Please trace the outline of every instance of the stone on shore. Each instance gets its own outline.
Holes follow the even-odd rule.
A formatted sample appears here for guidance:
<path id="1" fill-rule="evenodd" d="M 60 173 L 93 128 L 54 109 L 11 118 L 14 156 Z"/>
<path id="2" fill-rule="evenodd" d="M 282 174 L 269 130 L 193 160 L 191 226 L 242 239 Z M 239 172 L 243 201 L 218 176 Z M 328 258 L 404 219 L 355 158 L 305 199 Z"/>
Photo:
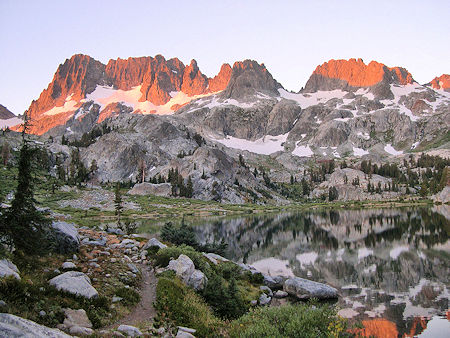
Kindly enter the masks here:
<path id="1" fill-rule="evenodd" d="M 290 295 L 294 296 L 299 299 L 308 299 L 312 298 L 323 299 L 330 299 L 338 297 L 338 291 L 334 288 L 324 284 L 312 281 L 297 277 L 293 277 L 286 280 L 283 287 L 284 291 Z"/>

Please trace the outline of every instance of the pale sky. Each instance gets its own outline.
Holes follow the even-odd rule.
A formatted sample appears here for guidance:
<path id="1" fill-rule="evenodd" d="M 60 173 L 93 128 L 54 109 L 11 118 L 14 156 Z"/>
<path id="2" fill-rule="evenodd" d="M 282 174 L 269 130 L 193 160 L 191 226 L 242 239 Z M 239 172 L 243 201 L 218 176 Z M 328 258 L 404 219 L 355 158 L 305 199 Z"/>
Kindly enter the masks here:
<path id="1" fill-rule="evenodd" d="M 59 64 L 76 53 L 87 54 L 104 63 L 110 59 L 119 57 L 163 55 L 167 58 L 177 57 L 185 64 L 196 58 L 201 71 L 209 77 L 217 74 L 222 64 L 247 59 L 253 59 L 265 64 L 275 79 L 287 89 L 297 91 L 304 85 L 316 66 L 330 59 L 362 58 L 367 65 L 372 59 L 390 66 L 405 66 L 419 83 L 425 83 L 444 73 L 450 74 L 450 1 L 397 0 L 381 1 L 312 0 L 308 1 L 220 0 L 214 1 L 157 1 L 81 0 L 75 1 L 51 0 L 0 0 L 0 102 L 16 114 L 21 114 L 50 82 Z"/>

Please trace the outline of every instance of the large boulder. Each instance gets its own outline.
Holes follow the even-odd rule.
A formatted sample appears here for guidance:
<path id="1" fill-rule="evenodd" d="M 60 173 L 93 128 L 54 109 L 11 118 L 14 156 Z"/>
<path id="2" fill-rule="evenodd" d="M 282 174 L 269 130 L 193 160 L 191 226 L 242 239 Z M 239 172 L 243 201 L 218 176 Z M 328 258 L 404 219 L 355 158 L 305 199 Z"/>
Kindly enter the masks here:
<path id="1" fill-rule="evenodd" d="M 202 290 L 206 284 L 207 278 L 202 271 L 195 269 L 194 263 L 192 261 L 188 256 L 182 254 L 175 260 L 171 260 L 168 265 L 167 269 L 175 271 L 176 275 L 180 277 L 185 284 L 190 286 L 196 290 Z"/>
<path id="2" fill-rule="evenodd" d="M 172 190 L 171 185 L 170 183 L 166 183 L 154 184 L 145 182 L 143 183 L 135 184 L 132 189 L 127 192 L 131 195 L 151 195 L 162 196 L 166 197 L 171 196 Z"/>
<path id="3" fill-rule="evenodd" d="M 143 336 L 142 332 L 136 327 L 128 325 L 120 325 L 117 330 L 122 333 L 126 335 L 126 336 L 133 337 Z"/>
<path id="4" fill-rule="evenodd" d="M 175 260 L 170 260 L 169 264 L 167 268 L 168 270 L 172 270 L 177 274 L 175 275 L 179 276 L 184 283 L 187 284 L 189 280 L 195 269 L 195 267 L 193 261 L 187 256 L 183 254 L 182 254 Z"/>
<path id="5" fill-rule="evenodd" d="M 56 252 L 64 254 L 73 253 L 79 251 L 80 243 L 80 239 L 77 230 L 74 225 L 63 221 L 53 221 L 51 228 L 51 236 L 54 243 L 54 247 Z"/>
<path id="6" fill-rule="evenodd" d="M 84 297 L 89 299 L 98 297 L 98 292 L 91 284 L 90 278 L 82 272 L 74 271 L 69 271 L 50 279 L 49 284 L 55 286 L 57 290 L 69 292 L 69 293 Z"/>
<path id="7" fill-rule="evenodd" d="M 2 259 L 1 261 L 0 259 L 0 278 L 5 277 L 12 276 L 20 280 L 19 271 L 16 265 L 14 264 L 10 261 L 6 259 Z"/>
<path id="8" fill-rule="evenodd" d="M 55 338 L 59 338 L 72 337 L 56 329 L 52 329 L 38 324 L 32 321 L 10 314 L 4 313 L 0 313 L 0 337 L 16 337 L 39 338 L 46 337 Z"/>
<path id="9" fill-rule="evenodd" d="M 338 291 L 334 288 L 324 284 L 312 281 L 297 277 L 293 277 L 286 280 L 283 287 L 284 291 L 290 295 L 294 296 L 299 299 L 308 299 L 312 298 L 323 299 L 330 299 L 338 297 Z"/>

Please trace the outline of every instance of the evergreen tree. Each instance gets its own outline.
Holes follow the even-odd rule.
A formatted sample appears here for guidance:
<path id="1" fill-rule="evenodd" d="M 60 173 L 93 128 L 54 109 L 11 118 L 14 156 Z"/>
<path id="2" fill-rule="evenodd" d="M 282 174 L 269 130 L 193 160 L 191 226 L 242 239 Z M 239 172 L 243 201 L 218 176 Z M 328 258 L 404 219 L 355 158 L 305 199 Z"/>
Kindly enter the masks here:
<path id="1" fill-rule="evenodd" d="M 4 213 L 1 217 L 0 228 L 0 238 L 3 238 L 7 244 L 11 245 L 29 255 L 40 254 L 46 251 L 50 248 L 50 243 L 48 239 L 48 233 L 50 222 L 36 207 L 36 202 L 34 198 L 34 189 L 32 173 L 32 163 L 35 150 L 29 147 L 28 143 L 25 137 L 25 133 L 29 126 L 26 114 L 22 134 L 23 142 L 19 153 L 18 172 L 18 183 L 11 206 Z"/>
<path id="2" fill-rule="evenodd" d="M 191 198 L 192 198 L 193 194 L 193 185 L 191 177 L 189 176 L 186 187 L 186 197 Z"/>

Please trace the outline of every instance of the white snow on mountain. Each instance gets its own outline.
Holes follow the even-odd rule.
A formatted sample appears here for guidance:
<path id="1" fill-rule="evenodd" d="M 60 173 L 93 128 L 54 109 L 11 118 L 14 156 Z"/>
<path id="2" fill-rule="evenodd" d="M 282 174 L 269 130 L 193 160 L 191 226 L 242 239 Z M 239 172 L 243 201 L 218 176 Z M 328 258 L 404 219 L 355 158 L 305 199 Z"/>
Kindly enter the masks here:
<path id="1" fill-rule="evenodd" d="M 390 154 L 395 156 L 403 154 L 403 151 L 399 151 L 395 150 L 391 144 L 386 144 L 384 148 L 384 151 Z"/>
<path id="2" fill-rule="evenodd" d="M 280 88 L 278 90 L 281 97 L 286 99 L 295 101 L 303 109 L 304 109 L 310 106 L 316 105 L 322 103 L 326 103 L 329 99 L 339 98 L 341 99 L 348 93 L 340 90 L 324 91 L 319 91 L 315 93 L 309 93 L 305 94 L 297 93 L 299 94 L 289 92 L 284 89 Z"/>
<path id="3" fill-rule="evenodd" d="M 216 139 L 216 141 L 230 148 L 245 150 L 258 154 L 269 155 L 278 151 L 283 151 L 284 149 L 283 143 L 286 141 L 288 134 L 281 135 L 275 136 L 268 135 L 254 141 L 243 139 L 236 138 L 228 135 L 225 139 Z"/>
<path id="4" fill-rule="evenodd" d="M 314 154 L 309 145 L 299 146 L 298 144 L 292 153 L 292 154 L 299 157 L 310 157 Z"/>
<path id="5" fill-rule="evenodd" d="M 361 148 L 355 147 L 353 147 L 353 151 L 354 155 L 360 157 L 366 155 L 370 154 L 369 153 L 369 152 Z"/>
<path id="6" fill-rule="evenodd" d="M 0 129 L 1 129 L 14 126 L 23 123 L 23 120 L 17 117 L 13 117 L 9 119 L 0 119 Z"/>

